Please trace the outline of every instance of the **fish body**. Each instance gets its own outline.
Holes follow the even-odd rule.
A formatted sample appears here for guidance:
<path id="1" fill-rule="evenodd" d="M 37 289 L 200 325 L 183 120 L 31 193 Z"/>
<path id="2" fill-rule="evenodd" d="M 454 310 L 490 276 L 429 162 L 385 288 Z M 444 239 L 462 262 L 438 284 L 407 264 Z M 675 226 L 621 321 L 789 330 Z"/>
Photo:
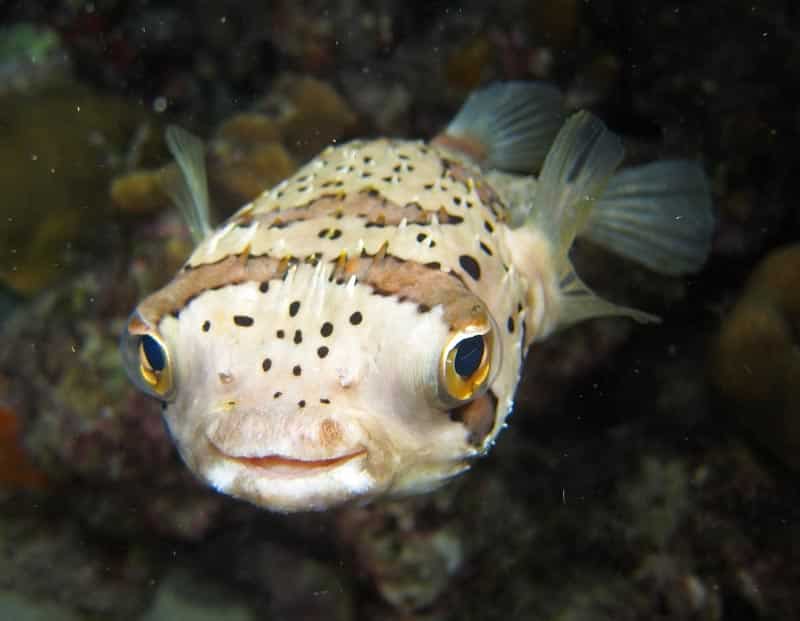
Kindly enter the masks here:
<path id="1" fill-rule="evenodd" d="M 582 283 L 570 266 L 567 252 L 576 234 L 584 234 L 610 246 L 602 227 L 628 255 L 675 273 L 698 266 L 706 254 L 711 221 L 703 175 L 687 162 L 673 163 L 674 169 L 638 172 L 631 179 L 613 175 L 622 155 L 619 140 L 585 112 L 564 121 L 559 93 L 549 86 L 513 83 L 493 86 L 472 96 L 448 128 L 431 142 L 389 139 L 361 140 L 328 148 L 289 178 L 240 209 L 215 231 L 208 226 L 202 151 L 193 138 L 174 129 L 170 142 L 186 181 L 173 192 L 185 209 L 198 246 L 171 283 L 144 299 L 133 314 L 122 340 L 122 353 L 133 382 L 163 402 L 165 420 L 187 466 L 218 490 L 277 511 L 324 509 L 348 501 L 427 491 L 469 468 L 475 458 L 488 451 L 509 415 L 527 347 L 563 326 L 595 315 L 620 314 L 646 321 L 653 317 L 600 300 Z M 641 206 L 644 197 L 656 202 L 645 213 L 670 212 L 649 227 L 667 241 L 642 246 L 624 224 L 633 211 L 626 198 Z M 668 224 L 676 208 L 700 214 L 690 221 L 689 243 L 682 227 L 685 262 L 671 260 L 679 236 Z M 671 172 L 679 187 L 664 199 L 661 187 Z M 541 169 L 539 181 L 517 171 Z M 653 248 L 667 246 L 667 260 L 654 255 Z"/>

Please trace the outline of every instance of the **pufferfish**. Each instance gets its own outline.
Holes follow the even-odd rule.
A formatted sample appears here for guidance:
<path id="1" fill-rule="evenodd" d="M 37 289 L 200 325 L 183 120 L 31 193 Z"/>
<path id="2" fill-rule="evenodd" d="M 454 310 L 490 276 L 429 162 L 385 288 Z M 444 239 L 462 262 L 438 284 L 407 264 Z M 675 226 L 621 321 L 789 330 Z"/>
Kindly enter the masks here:
<path id="1" fill-rule="evenodd" d="M 689 161 L 662 161 L 616 172 L 624 154 L 621 140 L 587 111 L 567 116 L 559 90 L 546 84 L 510 82 L 492 85 L 471 95 L 447 128 L 430 142 L 381 138 L 330 146 L 292 175 L 240 209 L 215 231 L 210 228 L 202 142 L 186 132 L 170 127 L 166 139 L 183 175 L 171 191 L 198 245 L 174 279 L 137 305 L 120 343 L 128 374 L 139 388 L 161 401 L 167 426 L 187 466 L 215 489 L 274 511 L 324 510 L 342 503 L 430 491 L 466 470 L 491 448 L 509 416 L 527 348 L 562 328 L 597 316 L 622 315 L 644 322 L 656 321 L 652 315 L 614 304 L 595 295 L 573 271 L 568 250 L 579 235 L 663 274 L 681 274 L 700 268 L 708 253 L 713 222 L 708 184 L 700 165 Z"/>

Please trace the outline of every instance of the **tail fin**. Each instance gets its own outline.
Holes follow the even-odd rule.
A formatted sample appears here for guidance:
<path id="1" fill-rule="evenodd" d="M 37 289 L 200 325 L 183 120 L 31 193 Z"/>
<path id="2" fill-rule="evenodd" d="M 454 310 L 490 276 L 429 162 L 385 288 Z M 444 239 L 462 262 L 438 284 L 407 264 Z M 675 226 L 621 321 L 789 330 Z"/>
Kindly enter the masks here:
<path id="1" fill-rule="evenodd" d="M 444 144 L 450 144 L 474 156 L 485 166 L 502 170 L 531 173 L 540 167 L 555 136 L 564 119 L 563 97 L 558 89 L 550 85 L 534 82 L 507 82 L 495 84 L 471 94 L 444 132 L 434 140 Z"/>
<path id="2" fill-rule="evenodd" d="M 655 271 L 670 275 L 678 275 L 698 270 L 704 263 L 710 251 L 714 224 L 709 186 L 703 170 L 698 164 L 683 159 L 657 162 L 624 170 L 614 175 L 592 211 L 582 235 L 616 253 L 636 261 Z"/>

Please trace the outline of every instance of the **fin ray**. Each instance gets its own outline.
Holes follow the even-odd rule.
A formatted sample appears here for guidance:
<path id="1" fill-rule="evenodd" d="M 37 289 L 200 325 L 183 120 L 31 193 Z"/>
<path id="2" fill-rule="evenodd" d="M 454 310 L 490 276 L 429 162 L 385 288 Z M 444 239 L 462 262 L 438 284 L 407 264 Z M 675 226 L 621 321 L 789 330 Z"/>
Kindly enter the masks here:
<path id="1" fill-rule="evenodd" d="M 709 254 L 714 225 L 709 185 L 702 169 L 697 163 L 686 160 L 664 160 L 624 170 L 613 176 L 594 208 L 581 235 L 618 254 L 638 262 L 655 271 L 670 275 L 678 275 L 698 270 Z"/>
<path id="2" fill-rule="evenodd" d="M 582 111 L 570 117 L 559 132 L 545 160 L 536 191 L 533 206 L 527 220 L 528 224 L 541 230 L 554 246 L 555 257 L 559 265 L 564 261 L 578 231 L 583 229 L 592 208 L 603 188 L 624 156 L 624 150 L 620 139 L 599 120 L 588 112 Z"/>
<path id="3" fill-rule="evenodd" d="M 461 137 L 477 141 L 487 152 L 483 163 L 489 167 L 509 171 L 534 173 L 540 167 L 555 136 L 564 119 L 563 97 L 557 88 L 543 83 L 513 81 L 493 84 L 470 95 L 444 132 L 446 136 Z"/>
<path id="4" fill-rule="evenodd" d="M 208 189 L 205 162 L 205 149 L 202 141 L 191 133 L 179 127 L 171 125 L 166 130 L 167 145 L 181 172 L 181 177 L 165 180 L 165 189 L 180 211 L 189 229 L 194 242 L 199 243 L 211 232 Z"/>
<path id="5" fill-rule="evenodd" d="M 557 329 L 562 329 L 585 320 L 598 317 L 617 316 L 629 317 L 641 323 L 660 323 L 661 319 L 657 316 L 629 307 L 617 305 L 604 299 L 593 292 L 578 276 L 571 264 L 567 262 L 560 284 L 561 295 L 560 304 L 560 311 Z"/>

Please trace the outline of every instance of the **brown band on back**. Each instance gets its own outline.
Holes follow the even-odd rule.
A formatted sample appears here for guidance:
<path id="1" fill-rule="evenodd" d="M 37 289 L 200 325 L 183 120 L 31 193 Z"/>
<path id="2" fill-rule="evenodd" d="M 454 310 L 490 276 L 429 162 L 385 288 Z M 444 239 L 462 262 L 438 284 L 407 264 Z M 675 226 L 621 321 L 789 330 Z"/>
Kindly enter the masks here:
<path id="1" fill-rule="evenodd" d="M 330 286 L 342 286 L 354 276 L 359 283 L 369 286 L 379 295 L 395 296 L 402 300 L 416 303 L 422 313 L 440 305 L 444 307 L 444 320 L 456 331 L 468 325 L 484 325 L 488 317 L 488 310 L 481 300 L 470 291 L 456 274 L 446 272 L 412 261 L 405 261 L 387 254 L 384 247 L 375 256 L 365 255 L 350 258 L 343 256 L 331 263 Z M 301 263 L 315 264 L 318 258 L 314 255 L 304 258 L 277 258 L 265 256 L 231 256 L 212 264 L 205 264 L 179 273 L 172 282 L 143 300 L 138 307 L 140 316 L 155 327 L 167 314 L 177 315 L 193 299 L 205 291 L 246 282 L 262 282 L 284 278 L 289 270 Z"/>
<path id="2" fill-rule="evenodd" d="M 347 216 L 366 219 L 368 224 L 376 226 L 398 226 L 404 218 L 409 224 L 430 224 L 435 215 L 441 224 L 461 224 L 463 217 L 450 213 L 442 206 L 436 211 L 425 210 L 416 201 L 401 205 L 385 198 L 375 189 L 365 188 L 354 195 L 333 191 L 316 199 L 305 205 L 282 210 L 258 213 L 246 212 L 232 220 L 237 225 L 248 226 L 255 221 L 268 228 L 283 228 L 295 222 L 303 221 L 325 216 L 332 216 L 336 218 Z"/>
<path id="3" fill-rule="evenodd" d="M 445 133 L 443 133 L 436 136 L 431 142 L 431 144 L 443 147 L 466 155 L 478 163 L 483 163 L 488 153 L 485 145 L 478 140 L 468 136 L 456 136 Z"/>

